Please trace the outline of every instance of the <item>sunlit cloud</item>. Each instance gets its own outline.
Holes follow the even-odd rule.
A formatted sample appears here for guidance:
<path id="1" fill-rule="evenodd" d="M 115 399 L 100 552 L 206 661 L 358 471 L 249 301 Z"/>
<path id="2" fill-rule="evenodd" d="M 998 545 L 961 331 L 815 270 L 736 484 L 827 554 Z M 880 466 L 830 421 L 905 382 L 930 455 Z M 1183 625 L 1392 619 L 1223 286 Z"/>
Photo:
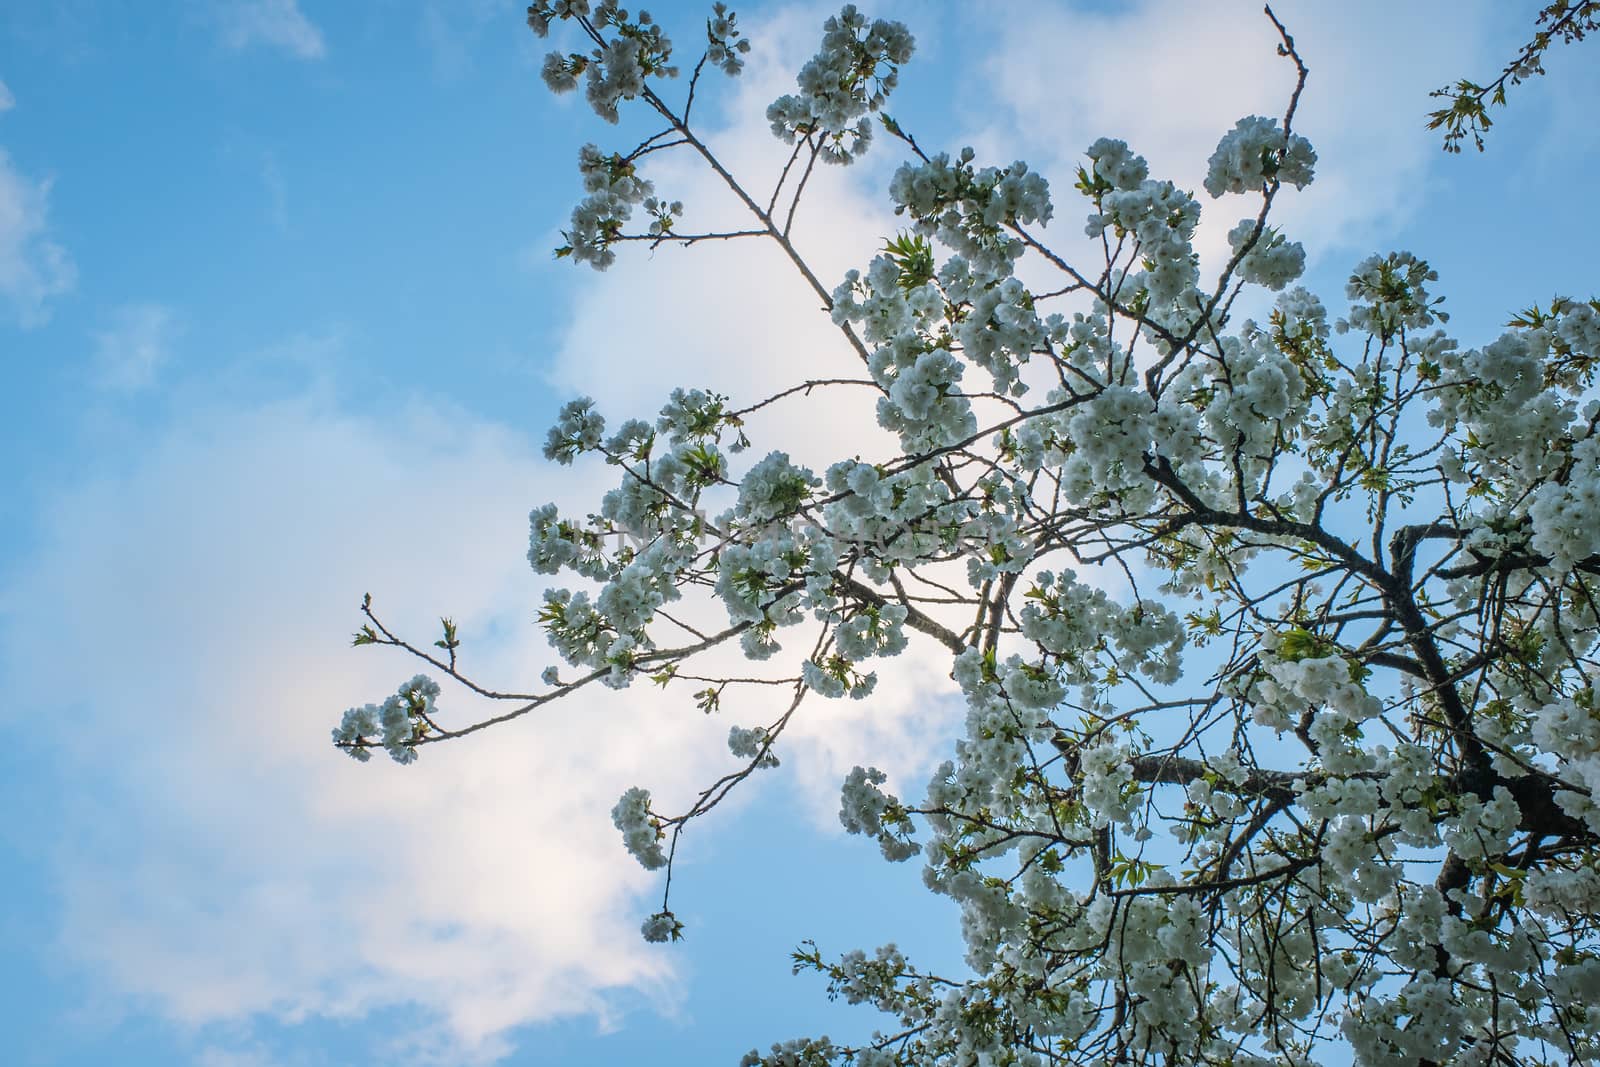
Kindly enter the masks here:
<path id="1" fill-rule="evenodd" d="M 975 142 L 992 154 L 1021 149 L 1052 180 L 1059 217 L 1049 230 L 1053 242 L 1088 253 L 1079 222 L 1086 209 L 1070 188 L 1084 149 L 1101 136 L 1121 138 L 1150 161 L 1152 175 L 1198 192 L 1205 212 L 1197 247 L 1210 270 L 1220 267 L 1227 254 L 1226 232 L 1255 208 L 1236 196 L 1213 200 L 1200 190 L 1208 159 L 1222 135 L 1247 114 L 1282 117 L 1295 83 L 1295 66 L 1278 52 L 1279 34 L 1256 3 L 1194 5 L 1176 0 L 1142 0 L 1108 9 L 1058 3 L 1034 5 L 1026 19 L 1006 20 L 997 51 L 985 60 L 1003 121 L 990 116 L 972 132 Z M 1304 191 L 1285 190 L 1274 216 L 1290 237 L 1303 242 L 1312 261 L 1329 252 L 1364 255 L 1421 206 L 1422 175 L 1441 150 L 1421 129 L 1430 90 L 1480 66 L 1487 49 L 1489 4 L 1456 4 L 1445 19 L 1434 9 L 1373 3 L 1337 6 L 1287 1 L 1273 6 L 1311 70 L 1294 124 L 1319 152 L 1316 181 Z M 1065 49 L 1072 55 L 1058 77 L 1038 77 Z"/>
<path id="2" fill-rule="evenodd" d="M 348 417 L 300 399 L 253 410 L 225 407 L 193 413 L 163 433 L 123 476 L 80 486 L 55 500 L 43 528 L 45 548 L 2 601 L 8 676 L 16 679 L 16 707 L 57 709 L 37 724 L 60 758 L 63 776 L 85 785 L 61 813 L 55 852 L 65 907 L 64 949 L 109 991 L 131 996 L 188 1026 L 252 1017 L 356 1017 L 395 1004 L 418 1004 L 418 1034 L 395 1036 L 450 1060 L 494 1057 L 514 1026 L 576 1013 L 606 1017 L 613 990 L 642 990 L 670 1006 L 670 957 L 640 942 L 637 925 L 656 883 L 625 854 L 606 814 L 623 788 L 647 778 L 672 797 L 725 761 L 718 732 L 693 718 L 665 719 L 629 700 L 577 699 L 473 741 L 427 749 L 419 766 L 357 765 L 333 750 L 328 735 L 344 706 L 380 699 L 420 665 L 348 646 L 362 592 L 372 591 L 391 622 L 426 646 L 446 611 L 463 620 L 467 661 L 481 677 L 524 683 L 552 658 L 531 621 L 536 585 L 522 558 L 527 522 L 516 500 L 545 475 L 521 438 L 426 405 L 402 405 L 390 421 Z M 459 722 L 486 709 L 449 689 L 440 704 Z"/>

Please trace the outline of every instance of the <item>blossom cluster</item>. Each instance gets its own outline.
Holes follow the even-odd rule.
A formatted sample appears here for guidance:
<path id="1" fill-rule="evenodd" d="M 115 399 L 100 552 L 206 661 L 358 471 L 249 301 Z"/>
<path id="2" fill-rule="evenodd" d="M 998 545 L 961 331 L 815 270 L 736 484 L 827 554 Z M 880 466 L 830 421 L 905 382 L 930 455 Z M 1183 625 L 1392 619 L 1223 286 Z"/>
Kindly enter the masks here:
<path id="1" fill-rule="evenodd" d="M 333 734 L 333 742 L 358 761 L 365 762 L 370 759 L 373 736 L 396 763 L 409 764 L 417 759 L 416 743 L 424 734 L 435 711 L 434 701 L 440 694 L 440 686 L 426 675 L 416 675 L 380 705 L 369 704 L 348 709 Z"/>
<path id="2" fill-rule="evenodd" d="M 1299 243 L 1290 241 L 1271 228 L 1261 226 L 1256 219 L 1246 218 L 1227 234 L 1230 246 L 1239 258 L 1239 273 L 1244 280 L 1256 283 L 1272 290 L 1282 290 L 1303 273 L 1305 265 L 1305 251 Z"/>
<path id="3" fill-rule="evenodd" d="M 876 837 L 886 860 L 903 861 L 918 854 L 920 847 L 909 837 L 909 823 L 903 815 L 903 808 L 897 799 L 879 788 L 886 780 L 884 773 L 874 768 L 862 768 L 858 766 L 848 775 L 842 790 L 840 816 L 841 825 L 849 832 Z"/>
<path id="4" fill-rule="evenodd" d="M 974 168 L 975 151 L 968 146 L 954 159 L 942 152 L 919 164 L 903 164 L 892 178 L 888 192 L 898 214 L 907 214 L 918 232 L 938 239 L 982 275 L 1004 275 L 1022 252 L 1025 244 L 1007 229 L 1012 226 L 1048 222 L 1054 212 L 1046 180 L 1020 160 L 1005 168 Z"/>
<path id="5" fill-rule="evenodd" d="M 557 251 L 559 256 L 569 256 L 576 262 L 587 262 L 598 270 L 604 270 L 615 262 L 616 254 L 612 246 L 620 236 L 635 207 L 651 202 L 654 190 L 653 183 L 639 177 L 633 164 L 619 156 L 607 156 L 591 143 L 580 150 L 579 166 L 587 196 L 573 211 L 569 230 L 562 232 L 567 244 Z"/>
<path id="6" fill-rule="evenodd" d="M 585 78 L 587 99 L 596 114 L 613 125 L 619 121 L 618 102 L 633 99 L 645 92 L 647 76 L 675 77 L 679 71 L 669 64 L 673 44 L 646 10 L 639 12 L 636 20 L 629 21 L 629 13 L 620 7 L 619 0 L 598 0 L 592 5 L 586 0 L 539 0 L 528 9 L 528 24 L 540 38 L 548 34 L 552 19 L 588 19 L 596 28 L 615 27 L 616 33 L 588 54 L 552 52 L 546 56 L 541 71 L 544 82 L 553 92 L 563 93 L 576 88 L 578 75 Z"/>
<path id="7" fill-rule="evenodd" d="M 744 64 L 743 56 L 751 50 L 751 44 L 748 38 L 742 37 L 737 24 L 737 15 L 719 0 L 713 6 L 713 15 L 707 22 L 706 32 L 708 40 L 707 61 L 730 76 L 736 76 L 742 72 Z"/>
<path id="8" fill-rule="evenodd" d="M 1317 157 L 1308 140 L 1297 134 L 1286 134 L 1276 119 L 1260 116 L 1251 116 L 1240 120 L 1220 142 L 1209 160 L 1204 186 L 1213 197 L 1229 193 L 1242 193 L 1260 191 L 1269 184 L 1286 183 L 1302 189 L 1311 182 Z"/>
<path id="9" fill-rule="evenodd" d="M 666 857 L 661 847 L 663 833 L 658 819 L 649 810 L 651 796 L 649 791 L 636 786 L 626 791 L 611 811 L 613 823 L 622 834 L 626 848 L 646 869 L 656 869 L 666 865 Z"/>
<path id="10" fill-rule="evenodd" d="M 826 20 L 821 48 L 798 73 L 798 94 L 785 94 L 770 105 L 766 113 L 774 134 L 789 144 L 799 138 L 812 139 L 827 162 L 847 164 L 862 156 L 871 143 L 872 125 L 868 115 L 879 110 L 898 83 L 898 67 L 908 61 L 914 49 L 914 40 L 903 24 L 887 20 L 868 21 L 852 4 L 846 4 L 838 15 Z"/>

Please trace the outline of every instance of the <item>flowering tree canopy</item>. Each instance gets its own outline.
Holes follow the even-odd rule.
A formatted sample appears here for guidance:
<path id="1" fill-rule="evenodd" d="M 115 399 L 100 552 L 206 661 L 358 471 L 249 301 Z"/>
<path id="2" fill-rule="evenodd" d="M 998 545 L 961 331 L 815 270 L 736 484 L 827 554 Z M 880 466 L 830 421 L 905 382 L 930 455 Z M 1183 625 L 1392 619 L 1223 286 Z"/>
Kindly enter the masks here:
<path id="1" fill-rule="evenodd" d="M 881 770 L 857 767 L 843 784 L 840 819 L 894 861 L 920 860 L 928 888 L 959 903 L 970 975 L 928 974 L 891 945 L 834 959 L 803 947 L 795 961 L 824 975 L 830 991 L 883 1012 L 880 1032 L 856 1046 L 802 1038 L 746 1055 L 745 1065 L 1315 1064 L 1352 1055 L 1359 1064 L 1563 1063 L 1600 1057 L 1600 600 L 1600 302 L 1562 297 L 1519 313 L 1500 337 L 1467 349 L 1448 336 L 1429 264 L 1405 251 L 1374 254 L 1353 268 L 1338 315 L 1297 283 L 1306 254 L 1270 221 L 1275 201 L 1314 180 L 1317 155 L 1294 125 L 1307 67 L 1274 18 L 1296 85 L 1279 117 L 1248 116 L 1222 134 L 1203 181 L 1207 201 L 1238 219 L 1221 273 L 1203 279 L 1193 240 L 1203 204 L 1113 138 L 1090 144 L 1071 193 L 1101 254 L 1093 265 L 1069 262 L 1044 237 L 1063 199 L 1027 164 L 984 165 L 971 149 L 932 154 L 882 109 L 914 47 L 907 28 L 845 9 L 826 23 L 820 49 L 766 116 L 790 152 L 776 190 L 750 190 L 706 147 L 690 117 L 711 68 L 735 76 L 749 47 L 733 14 L 717 3 L 678 104 L 668 100 L 676 50 L 658 23 L 607 0 L 538 0 L 527 18 L 535 33 L 572 36 L 543 68 L 555 92 L 577 88 L 609 123 L 627 103 L 659 119 L 660 131 L 624 153 L 586 147 L 579 162 L 585 190 L 557 255 L 605 269 L 623 247 L 749 238 L 779 245 L 861 364 L 858 380 L 809 380 L 743 403 L 699 389 L 675 389 L 655 418 L 609 423 L 588 399 L 566 404 L 544 450 L 558 464 L 604 460 L 618 481 L 586 520 L 536 507 L 527 557 L 536 572 L 575 579 L 546 593 L 538 618 L 562 661 L 529 693 L 491 690 L 458 670 L 455 624 L 430 648 L 394 633 L 367 602 L 357 642 L 402 648 L 471 696 L 506 704 L 477 720 L 447 715 L 430 674 L 343 718 L 334 743 L 361 761 L 379 746 L 398 762 L 590 687 L 658 683 L 707 712 L 743 689 L 770 715 L 728 732 L 736 767 L 675 814 L 632 787 L 611 813 L 629 853 L 669 876 L 682 829 L 779 756 L 786 728 L 808 700 L 868 698 L 876 661 L 920 641 L 945 650 L 965 704 L 965 733 L 919 797 L 891 795 Z M 865 268 L 827 284 L 790 241 L 796 208 L 818 163 L 851 164 L 878 139 L 906 154 L 888 190 L 905 226 Z M 758 438 L 769 406 L 869 388 L 894 449 L 810 470 Z M 744 229 L 699 232 L 641 171 L 662 152 L 697 155 L 748 212 Z M 642 931 L 653 942 L 683 934 L 666 895 Z M 738 676 L 705 670 L 727 645 L 749 663 Z"/>

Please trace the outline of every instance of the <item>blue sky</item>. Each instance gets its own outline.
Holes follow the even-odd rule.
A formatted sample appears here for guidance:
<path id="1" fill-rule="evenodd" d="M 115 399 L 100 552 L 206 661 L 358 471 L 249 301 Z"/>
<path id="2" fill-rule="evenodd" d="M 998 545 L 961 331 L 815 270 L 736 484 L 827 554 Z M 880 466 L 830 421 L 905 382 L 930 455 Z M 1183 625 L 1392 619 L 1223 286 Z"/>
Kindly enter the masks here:
<path id="1" fill-rule="evenodd" d="M 844 359 L 810 298 L 766 249 L 737 246 L 633 255 L 602 277 L 548 257 L 577 192 L 577 146 L 631 147 L 635 128 L 605 129 L 577 100 L 549 98 L 536 74 L 544 50 L 509 2 L 198 0 L 147 5 L 11 0 L 0 13 L 0 365 L 6 373 L 0 524 L 0 680 L 4 685 L 0 850 L 0 1025 L 10 1063 L 279 1067 L 380 1063 L 733 1063 L 746 1048 L 806 1032 L 863 1033 L 875 1020 L 824 1001 L 819 983 L 789 976 L 787 951 L 807 936 L 836 951 L 894 940 L 927 962 L 960 967 L 955 915 L 921 890 L 915 866 L 886 867 L 869 843 L 836 833 L 836 784 L 855 762 L 878 762 L 914 793 L 960 721 L 932 649 L 910 655 L 867 704 L 807 709 L 780 769 L 689 834 L 673 894 L 690 939 L 671 949 L 641 944 L 636 931 L 660 887 L 624 853 L 605 813 L 627 785 L 680 799 L 727 767 L 726 727 L 766 721 L 758 706 L 702 717 L 682 693 L 621 693 L 428 752 L 414 768 L 351 764 L 326 744 L 341 709 L 388 693 L 411 665 L 347 645 L 362 592 L 413 635 L 453 615 L 485 680 L 527 685 L 551 658 L 530 621 L 540 586 L 524 562 L 527 509 L 552 499 L 586 511 L 605 487 L 605 470 L 547 468 L 537 451 L 557 405 L 588 392 L 615 417 L 650 413 L 673 384 L 711 386 L 748 398 Z M 1592 295 L 1600 222 L 1587 203 L 1600 137 L 1589 117 L 1600 69 L 1579 52 L 1550 56 L 1551 76 L 1519 89 L 1483 155 L 1446 156 L 1421 125 L 1430 87 L 1499 67 L 1536 4 L 1312 5 L 1279 7 L 1313 68 L 1301 127 L 1322 154 L 1317 184 L 1284 204 L 1281 222 L 1311 253 L 1310 284 L 1337 310 L 1345 270 L 1368 252 L 1406 247 L 1433 261 L 1462 341 L 1485 342 L 1510 312 L 1556 293 Z M 928 146 L 975 145 L 992 163 L 1029 158 L 1055 183 L 1061 244 L 1077 241 L 1070 166 L 1096 136 L 1123 136 L 1162 174 L 1194 187 L 1216 138 L 1245 113 L 1279 114 L 1289 81 L 1256 4 L 1125 4 L 949 5 L 903 1 L 870 10 L 906 20 L 920 42 L 893 113 Z M 756 49 L 740 83 L 717 83 L 701 115 L 716 146 L 759 182 L 782 157 L 760 114 L 814 47 L 825 5 L 739 7 Z M 859 168 L 827 174 L 802 214 L 801 242 L 830 283 L 895 228 L 882 192 L 897 157 L 881 145 Z M 828 421 L 798 408 L 777 412 L 759 443 L 823 462 L 872 446 L 847 411 Z M 701 173 L 667 160 L 658 182 L 709 218 L 728 209 Z M 659 3 L 654 12 L 682 42 L 696 38 L 700 5 Z M 1201 238 L 1210 255 L 1234 219 L 1221 212 Z"/>

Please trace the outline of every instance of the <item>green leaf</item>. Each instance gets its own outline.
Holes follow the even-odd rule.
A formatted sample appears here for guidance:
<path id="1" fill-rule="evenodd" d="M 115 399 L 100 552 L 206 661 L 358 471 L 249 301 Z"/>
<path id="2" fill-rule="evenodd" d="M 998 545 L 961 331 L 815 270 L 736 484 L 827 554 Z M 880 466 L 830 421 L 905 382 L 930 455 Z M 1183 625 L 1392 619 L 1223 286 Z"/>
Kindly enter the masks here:
<path id="1" fill-rule="evenodd" d="M 452 651 L 460 645 L 455 624 L 450 618 L 444 616 L 441 620 L 444 635 L 443 639 L 434 642 L 435 647 Z"/>

